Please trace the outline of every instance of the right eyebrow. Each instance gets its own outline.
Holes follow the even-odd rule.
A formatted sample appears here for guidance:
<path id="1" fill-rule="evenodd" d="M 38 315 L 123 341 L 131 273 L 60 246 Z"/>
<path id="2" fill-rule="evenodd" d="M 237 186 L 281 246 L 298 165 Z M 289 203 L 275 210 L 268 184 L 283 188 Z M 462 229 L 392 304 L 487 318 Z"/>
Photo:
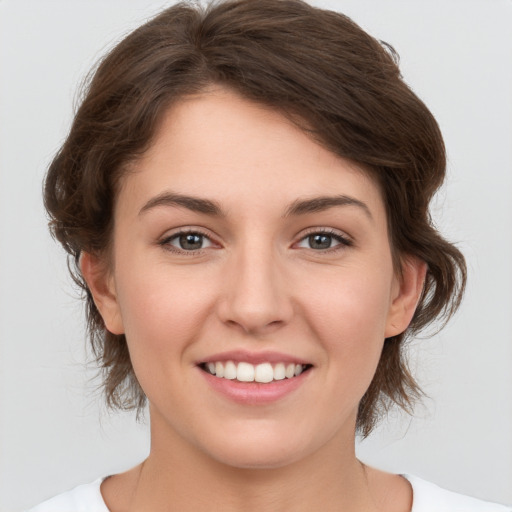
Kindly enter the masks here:
<path id="1" fill-rule="evenodd" d="M 225 216 L 219 204 L 211 200 L 170 192 L 164 192 L 148 200 L 140 210 L 138 216 L 152 209 L 163 206 L 182 207 L 192 211 L 213 216 Z"/>

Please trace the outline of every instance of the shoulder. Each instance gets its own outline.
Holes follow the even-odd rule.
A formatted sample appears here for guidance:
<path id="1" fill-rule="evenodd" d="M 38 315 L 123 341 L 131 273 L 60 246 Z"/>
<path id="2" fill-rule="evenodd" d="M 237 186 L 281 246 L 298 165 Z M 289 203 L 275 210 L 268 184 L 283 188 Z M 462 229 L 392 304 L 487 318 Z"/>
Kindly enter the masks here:
<path id="1" fill-rule="evenodd" d="M 409 475 L 403 475 L 411 484 L 413 491 L 413 507 L 411 512 L 512 512 L 512 508 L 463 495 L 450 491 L 444 489 L 434 484 L 417 477 Z"/>
<path id="2" fill-rule="evenodd" d="M 100 486 L 103 480 L 100 478 L 89 484 L 81 485 L 69 491 L 54 497 L 34 507 L 26 512 L 70 512 L 71 509 L 74 512 L 109 512 L 101 495 Z"/>

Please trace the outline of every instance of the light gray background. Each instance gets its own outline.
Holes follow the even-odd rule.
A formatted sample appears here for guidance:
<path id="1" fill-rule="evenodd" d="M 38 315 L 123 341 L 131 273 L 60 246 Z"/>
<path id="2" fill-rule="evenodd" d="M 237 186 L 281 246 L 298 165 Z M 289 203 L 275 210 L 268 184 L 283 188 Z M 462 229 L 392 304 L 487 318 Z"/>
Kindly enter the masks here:
<path id="1" fill-rule="evenodd" d="M 358 448 L 363 460 L 393 471 L 415 473 L 452 489 L 497 501 L 512 503 L 512 95 L 512 0 L 339 0 L 317 0 L 316 4 L 343 11 L 376 37 L 392 43 L 401 55 L 403 75 L 438 119 L 445 136 L 449 158 L 449 180 L 436 202 L 434 214 L 442 230 L 464 250 L 469 262 L 469 288 L 461 312 L 441 334 L 413 345 L 413 364 L 429 397 L 413 421 L 397 415 Z M 170 2 L 142 0 L 0 0 L 0 511 L 13 512 L 73 486 L 129 467 L 143 458 L 148 450 L 147 426 L 138 426 L 131 415 L 108 416 L 99 404 L 93 368 L 85 365 L 82 308 L 66 274 L 64 253 L 49 237 L 41 201 L 41 182 L 47 165 L 68 130 L 77 84 L 98 57 L 119 38 Z"/>

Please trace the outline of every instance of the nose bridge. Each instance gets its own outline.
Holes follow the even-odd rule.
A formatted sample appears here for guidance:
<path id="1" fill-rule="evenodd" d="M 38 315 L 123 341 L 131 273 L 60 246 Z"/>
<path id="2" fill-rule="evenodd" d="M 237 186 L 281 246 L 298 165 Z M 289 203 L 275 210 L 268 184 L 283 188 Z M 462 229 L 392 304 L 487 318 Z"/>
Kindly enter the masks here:
<path id="1" fill-rule="evenodd" d="M 264 240 L 253 238 L 241 241 L 233 252 L 226 278 L 226 285 L 224 301 L 224 319 L 229 322 L 237 324 L 247 332 L 262 332 L 282 324 L 288 320 L 292 312 L 291 304 L 287 292 L 279 256 L 273 245 L 268 239 Z"/>

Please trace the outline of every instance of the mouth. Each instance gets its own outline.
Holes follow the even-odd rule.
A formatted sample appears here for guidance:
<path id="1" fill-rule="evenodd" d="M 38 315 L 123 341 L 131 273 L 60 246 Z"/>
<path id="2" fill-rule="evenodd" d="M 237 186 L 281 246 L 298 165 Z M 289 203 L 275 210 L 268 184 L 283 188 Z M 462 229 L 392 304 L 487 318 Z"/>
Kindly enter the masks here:
<path id="1" fill-rule="evenodd" d="M 200 363 L 199 366 L 205 372 L 218 378 L 247 383 L 252 382 L 267 384 L 272 382 L 295 378 L 306 372 L 312 368 L 311 364 L 290 363 L 278 362 L 276 363 L 264 362 L 257 364 L 253 364 L 243 361 L 236 362 L 231 360 L 226 361 L 211 361 Z"/>

